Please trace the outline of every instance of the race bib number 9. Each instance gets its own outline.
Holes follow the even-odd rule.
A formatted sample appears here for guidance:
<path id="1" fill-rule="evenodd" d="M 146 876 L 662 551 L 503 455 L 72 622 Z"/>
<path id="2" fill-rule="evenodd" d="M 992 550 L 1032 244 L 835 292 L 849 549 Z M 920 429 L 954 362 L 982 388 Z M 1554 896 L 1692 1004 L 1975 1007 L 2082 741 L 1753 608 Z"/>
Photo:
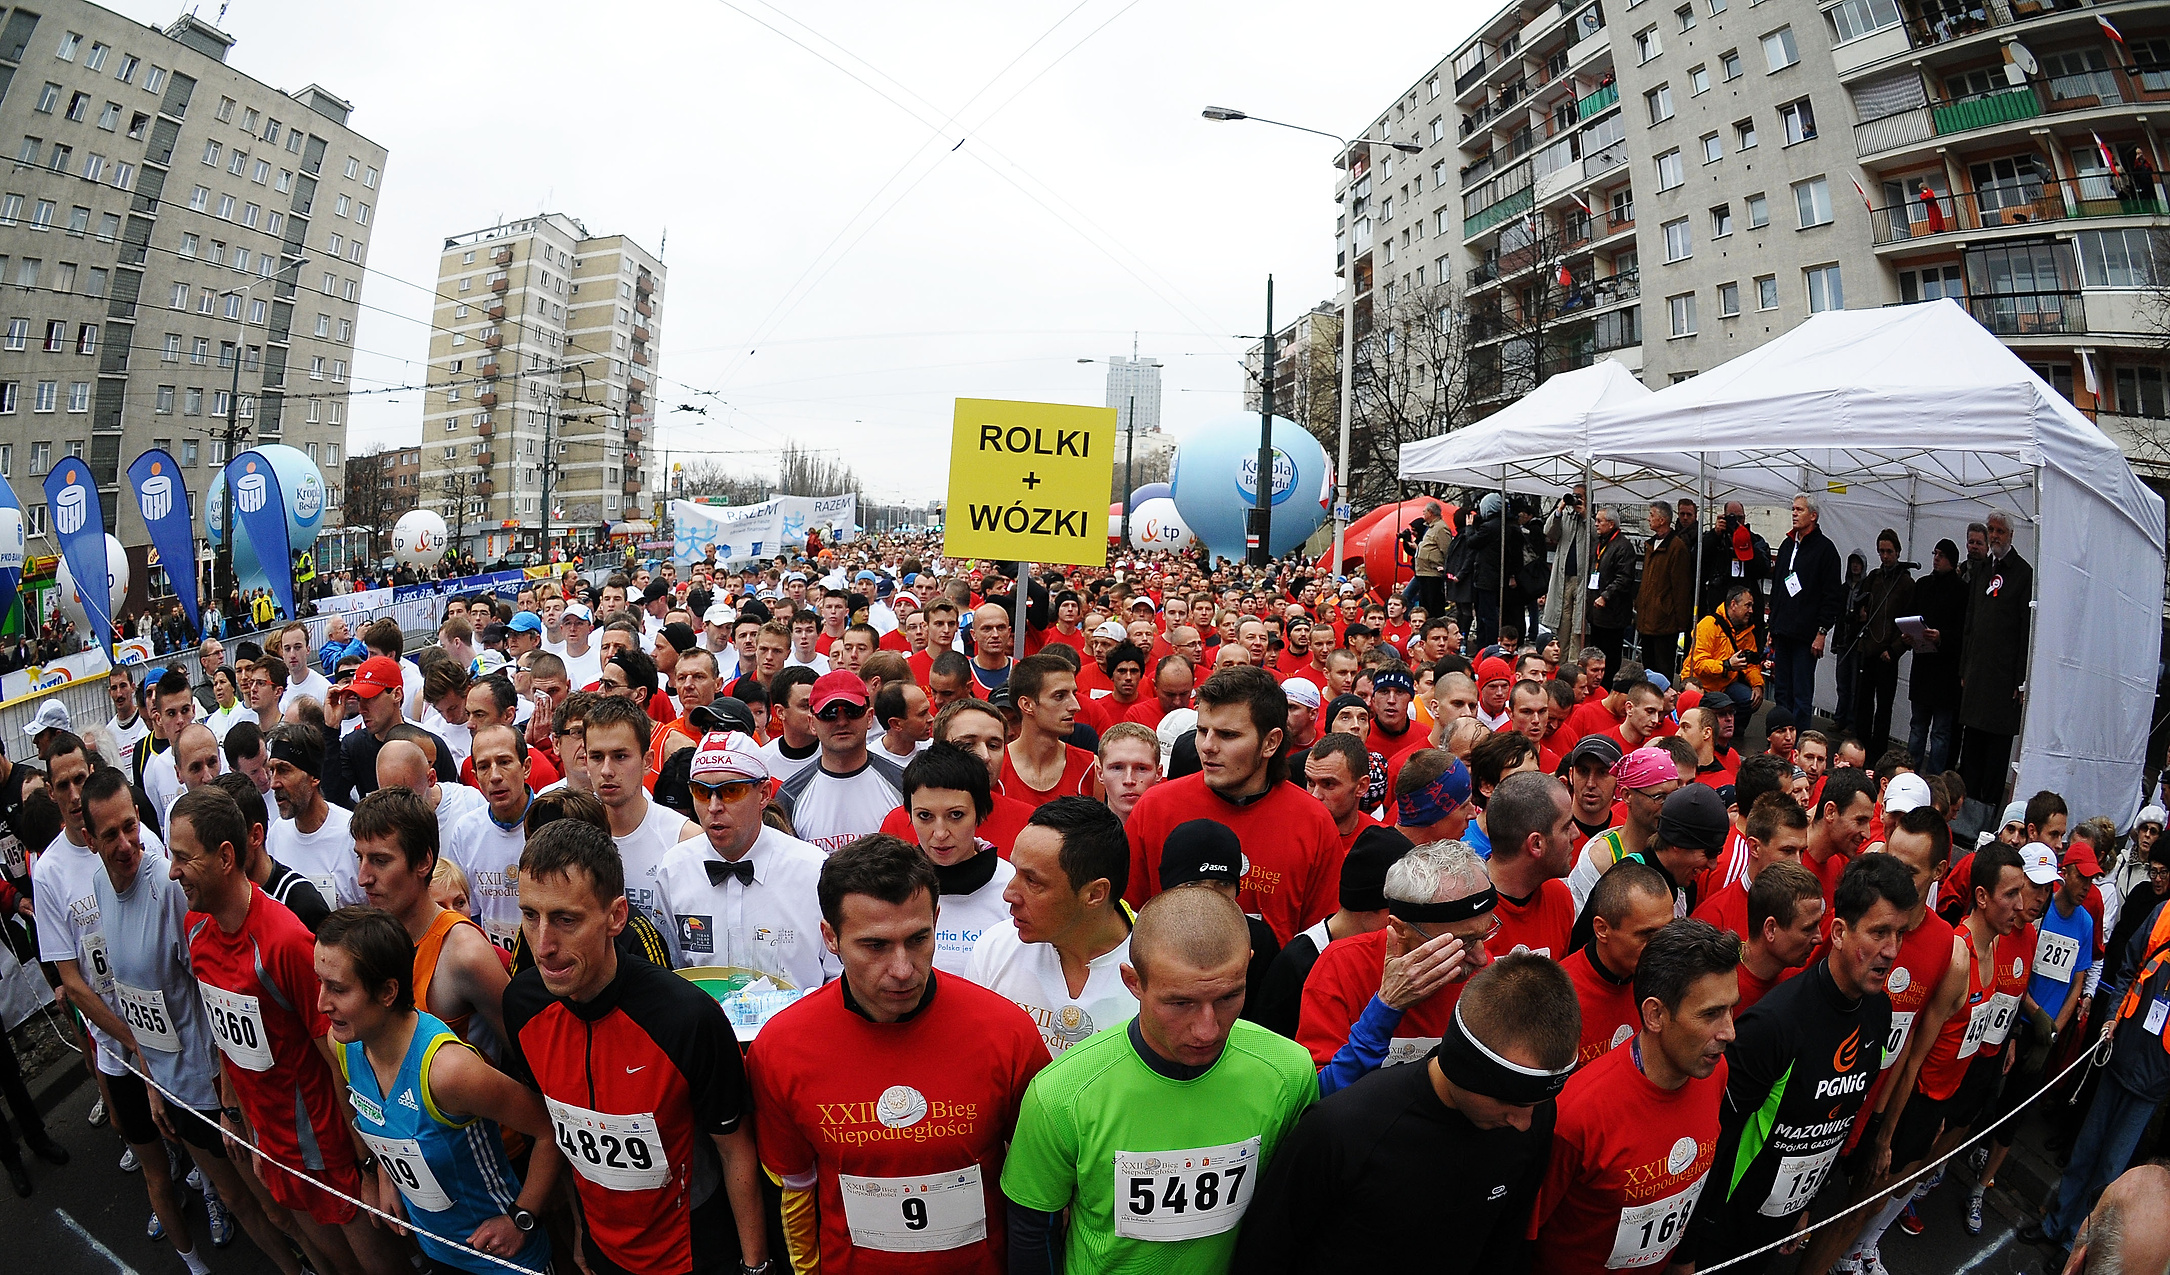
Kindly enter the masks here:
<path id="1" fill-rule="evenodd" d="M 1807 1208 L 1821 1187 L 1842 1148 L 1842 1144 L 1835 1144 L 1822 1152 L 1781 1158 L 1771 1192 L 1757 1210 L 1763 1217 L 1788 1218 Z"/>
<path id="2" fill-rule="evenodd" d="M 1262 1138 L 1254 1137 L 1243 1142 L 1205 1148 L 1151 1152 L 1118 1152 L 1114 1158 L 1116 1232 L 1120 1237 L 1148 1241 L 1181 1241 L 1221 1234 L 1237 1227 L 1248 1204 L 1259 1165 Z"/>
<path id="3" fill-rule="evenodd" d="M 653 1114 L 616 1115 L 597 1112 L 546 1098 L 560 1151 L 582 1177 L 606 1189 L 626 1191 L 654 1190 L 669 1184 L 672 1172 Z"/>
<path id="4" fill-rule="evenodd" d="M 1890 1069 L 1904 1053 L 1916 1015 L 1916 1011 L 1894 1011 L 1891 1016 L 1890 1028 L 1885 1043 L 1880 1069 Z"/>
<path id="5" fill-rule="evenodd" d="M 451 1208 L 452 1200 L 432 1172 L 417 1140 L 384 1138 L 359 1130 L 364 1141 L 377 1156 L 382 1171 L 391 1177 L 406 1202 L 415 1209 L 433 1213 L 443 1212 Z"/>
<path id="6" fill-rule="evenodd" d="M 864 1177 L 839 1173 L 839 1186 L 852 1243 L 856 1248 L 892 1252 L 935 1252 L 955 1249 L 984 1240 L 987 1235 L 985 1199 L 980 1165 L 975 1164 L 937 1177 Z"/>
<path id="7" fill-rule="evenodd" d="M 172 1054 L 181 1053 L 181 1045 L 166 1006 L 162 991 L 141 989 L 116 981 L 114 985 L 119 1003 L 120 1016 L 128 1025 L 140 1048 Z"/>
<path id="8" fill-rule="evenodd" d="M 233 1064 L 247 1070 L 262 1072 L 272 1070 L 273 1060 L 258 998 L 227 991 L 199 981 L 199 987 L 215 1038 L 221 1050 Z"/>
<path id="9" fill-rule="evenodd" d="M 1708 1177 L 1707 1172 L 1688 1187 L 1670 1197 L 1622 1211 L 1612 1252 L 1606 1263 L 1607 1269 L 1628 1269 L 1652 1266 L 1662 1262 L 1682 1237 Z"/>

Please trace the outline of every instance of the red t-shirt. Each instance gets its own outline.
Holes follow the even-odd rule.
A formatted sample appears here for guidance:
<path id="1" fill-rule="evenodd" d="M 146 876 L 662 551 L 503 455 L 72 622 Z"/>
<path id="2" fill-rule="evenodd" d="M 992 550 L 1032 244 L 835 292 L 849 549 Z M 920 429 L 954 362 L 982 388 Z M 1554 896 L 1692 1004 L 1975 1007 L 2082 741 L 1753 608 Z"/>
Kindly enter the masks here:
<path id="1" fill-rule="evenodd" d="M 1121 720 L 1140 724 L 1156 731 L 1162 721 L 1169 711 L 1161 706 L 1160 700 L 1157 694 L 1151 697 L 1141 697 L 1140 701 L 1131 707 Z"/>
<path id="2" fill-rule="evenodd" d="M 1111 694 L 1095 698 L 1081 699 L 1077 717 L 1095 729 L 1096 733 L 1104 734 L 1109 726 L 1128 719 L 1128 713 L 1140 704 L 1154 698 L 1141 695 L 1128 700 L 1122 700 Z"/>
<path id="3" fill-rule="evenodd" d="M 1692 913 L 1693 919 L 1704 921 L 1741 939 L 1747 938 L 1748 919 L 1747 882 L 1736 881 L 1722 887 L 1708 898 Z M 1747 977 L 1743 966 L 1743 986 Z"/>
<path id="4" fill-rule="evenodd" d="M 1366 749 L 1379 755 L 1391 764 L 1404 753 L 1430 746 L 1430 733 L 1412 718 L 1410 725 L 1399 735 L 1388 732 L 1375 719 L 1372 724 L 1367 738 Z"/>
<path id="5" fill-rule="evenodd" d="M 1736 969 L 1740 998 L 1733 1011 L 1736 1016 L 1743 1014 L 1773 988 L 1806 967 L 1788 967 L 1781 969 L 1775 978 L 1766 982 L 1753 972 L 1744 960 Z"/>
<path id="6" fill-rule="evenodd" d="M 1745 886 L 1749 847 L 1743 832 L 1737 827 L 1729 827 L 1723 847 L 1712 867 L 1697 875 L 1694 883 L 1695 897 L 1707 901 L 1728 885 L 1738 882 Z"/>
<path id="7" fill-rule="evenodd" d="M 1094 692 L 1112 692 L 1114 686 L 1101 667 L 1087 654 L 1076 677 L 1076 689 L 1082 706 L 1090 702 Z"/>
<path id="8" fill-rule="evenodd" d="M 1640 1027 L 1641 1018 L 1631 979 L 1618 984 L 1598 972 L 1592 963 L 1589 948 L 1585 946 L 1572 954 L 1561 963 L 1574 985 L 1581 1013 L 1582 1036 L 1578 1052 L 1578 1063 L 1586 1064 L 1629 1040 Z"/>
<path id="9" fill-rule="evenodd" d="M 1263 794 L 1240 805 L 1211 792 L 1200 773 L 1156 784 L 1141 797 L 1125 827 L 1131 847 L 1131 872 L 1124 898 L 1137 907 L 1160 891 L 1160 854 L 1170 832 L 1182 823 L 1201 818 L 1221 823 L 1236 833 L 1243 847 L 1247 866 L 1237 901 L 1246 913 L 1264 918 L 1282 944 L 1336 910 L 1342 853 L 1340 835 L 1321 803 L 1290 783 L 1272 783 Z"/>
<path id="10" fill-rule="evenodd" d="M 1064 770 L 1054 786 L 1044 791 L 1032 788 L 1016 770 L 1008 749 L 1004 750 L 1000 791 L 1011 798 L 1034 808 L 1062 796 L 1097 797 L 1098 767 L 1095 753 L 1064 744 Z"/>
<path id="11" fill-rule="evenodd" d="M 1516 905 L 1502 894 L 1495 908 L 1501 926 L 1486 942 L 1487 949 L 1495 958 L 1526 950 L 1558 961 L 1569 948 L 1576 912 L 1572 891 L 1563 879 L 1545 880 L 1535 895 L 1524 904 Z"/>
<path id="12" fill-rule="evenodd" d="M 1319 955 L 1303 986 L 1296 1041 L 1310 1051 L 1317 1066 L 1324 1068 L 1347 1041 L 1352 1025 L 1381 986 L 1388 930 L 1383 929 L 1330 942 Z M 1384 1066 L 1420 1062 L 1442 1038 L 1466 980 L 1457 979 L 1405 1011 L 1394 1030 Z"/>
<path id="13" fill-rule="evenodd" d="M 1570 713 L 1560 729 L 1565 732 L 1576 742 L 1590 734 L 1606 734 L 1618 741 L 1618 729 L 1625 718 L 1613 714 L 1605 705 L 1605 696 L 1596 696 L 1576 706 Z"/>
<path id="14" fill-rule="evenodd" d="M 1360 809 L 1355 812 L 1356 821 L 1351 832 L 1340 838 L 1344 857 L 1353 847 L 1355 841 L 1367 828 L 1388 826 L 1383 821 L 1376 819 Z"/>
<path id="15" fill-rule="evenodd" d="M 1045 629 L 1042 650 L 1046 645 L 1059 644 L 1070 647 L 1082 656 L 1086 653 L 1087 635 L 1081 630 L 1065 634 L 1058 625 Z"/>
<path id="16" fill-rule="evenodd" d="M 1913 1038 L 1916 1023 L 1951 967 L 1953 928 L 1934 912 L 1925 909 L 1923 923 L 1907 933 L 1887 978 L 1886 989 L 1891 1005 L 1891 1024 L 1877 1077 L 1864 1101 L 1863 1110 L 1876 1110 L 1881 1102 L 1881 1094 Z M 1858 1141 L 1869 1122 L 1857 1120 L 1848 1140 L 1849 1151 Z"/>
<path id="17" fill-rule="evenodd" d="M 907 654 L 906 660 L 914 679 L 920 686 L 923 691 L 928 689 L 931 673 L 931 665 L 936 656 L 935 652 L 930 650 Z"/>
<path id="18" fill-rule="evenodd" d="M 1722 1059 L 1710 1076 L 1669 1092 L 1655 1087 L 1637 1066 L 1633 1049 L 1615 1049 L 1573 1076 L 1558 1100 L 1552 1156 L 1531 1211 L 1527 1236 L 1536 1242 L 1535 1271 L 1591 1273 L 1613 1267 L 1660 1269 L 1681 1238 L 1715 1160 L 1727 1069 Z"/>
<path id="19" fill-rule="evenodd" d="M 878 645 L 880 649 L 889 650 L 901 653 L 910 653 L 910 646 L 903 632 L 900 627 L 883 634 Z"/>
<path id="20" fill-rule="evenodd" d="M 1302 678 L 1323 689 L 1327 683 L 1324 670 L 1317 667 L 1310 659 L 1308 653 L 1301 659 L 1294 658 L 1285 650 L 1282 655 L 1273 661 L 1270 671 L 1277 682 L 1283 682 L 1291 678 Z"/>
<path id="21" fill-rule="evenodd" d="M 783 1010 L 750 1049 L 747 1064 L 756 1115 L 754 1125 L 762 1165 L 780 1180 L 795 1186 L 816 1185 L 823 1269 L 905 1275 L 958 1272 L 998 1275 L 1006 1273 L 1006 1202 L 999 1187 L 1003 1161 L 1029 1081 L 1050 1059 L 1033 1020 L 1008 999 L 961 978 L 938 977 L 920 1011 L 904 1023 L 876 1024 L 845 1006 L 840 979 Z M 978 1165 L 987 1223 L 984 1238 L 937 1251 L 900 1252 L 853 1246 L 839 1176 L 941 1180 Z M 868 1078 L 878 1078 L 885 1098 L 901 1086 L 930 1117 L 909 1126 L 910 1137 L 896 1138 Z M 896 1216 L 900 1235 L 910 1223 Z"/>
<path id="22" fill-rule="evenodd" d="M 1819 943 L 1827 943 L 1834 916 L 1833 911 L 1836 887 L 1852 857 L 1833 853 L 1818 864 L 1810 854 L 1804 853 L 1800 860 L 1801 865 L 1816 875 L 1822 885 L 1825 910 L 1819 929 Z"/>
<path id="23" fill-rule="evenodd" d="M 1001 858 L 1010 858 L 1016 835 L 1028 824 L 1035 807 L 998 792 L 992 795 L 993 808 L 987 819 L 980 822 L 976 830 L 977 837 L 994 845 Z M 913 845 L 918 845 L 908 806 L 900 805 L 889 812 L 884 818 L 879 831 L 899 838 Z"/>
<path id="24" fill-rule="evenodd" d="M 817 654 L 827 655 L 835 642 L 840 635 L 831 635 L 825 632 L 819 632 L 816 639 L 815 648 Z"/>
<path id="25" fill-rule="evenodd" d="M 208 913 L 188 913 L 189 958 L 227 1064 L 226 1069 L 262 1150 L 282 1163 L 302 1167 L 304 1139 L 297 1117 L 297 1093 L 309 1119 L 307 1141 L 314 1144 L 328 1170 L 350 1169 L 354 1162 L 340 1083 L 314 1042 L 329 1031 L 329 1022 L 319 1008 L 319 983 L 313 967 L 315 939 L 294 914 L 252 883 L 249 909 L 241 929 L 229 936 Z"/>
<path id="26" fill-rule="evenodd" d="M 1989 969 L 1985 970 L 1969 957 L 1968 999 L 1949 1017 L 1921 1068 L 1918 1083 L 1921 1094 L 1941 1101 L 1956 1092 L 1975 1054 L 1994 1056 L 2000 1052 L 2018 1012 L 2019 998 L 2025 994 L 2036 941 L 2035 927 L 2027 924 L 2012 935 L 1997 938 L 1993 946 Z"/>

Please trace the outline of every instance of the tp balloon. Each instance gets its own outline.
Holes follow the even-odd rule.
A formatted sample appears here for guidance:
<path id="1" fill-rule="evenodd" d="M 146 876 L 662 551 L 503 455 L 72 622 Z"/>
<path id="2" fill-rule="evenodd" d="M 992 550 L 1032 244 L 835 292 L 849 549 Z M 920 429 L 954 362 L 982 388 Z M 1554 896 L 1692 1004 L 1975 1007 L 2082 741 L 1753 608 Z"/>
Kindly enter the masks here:
<path id="1" fill-rule="evenodd" d="M 424 509 L 413 509 L 402 515 L 395 524 L 392 537 L 392 554 L 398 561 L 408 566 L 419 568 L 432 564 L 442 557 L 448 540 L 448 528 L 444 519 L 434 512 Z"/>

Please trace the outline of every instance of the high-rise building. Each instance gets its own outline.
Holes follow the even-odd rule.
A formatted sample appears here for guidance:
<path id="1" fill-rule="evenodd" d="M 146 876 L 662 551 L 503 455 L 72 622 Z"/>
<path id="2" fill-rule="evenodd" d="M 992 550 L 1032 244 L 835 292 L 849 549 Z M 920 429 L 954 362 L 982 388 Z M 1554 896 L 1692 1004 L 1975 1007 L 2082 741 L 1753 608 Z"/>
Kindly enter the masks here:
<path id="1" fill-rule="evenodd" d="M 1471 415 L 1502 405 L 1552 373 L 1613 356 L 1658 388 L 1752 349 L 1821 311 L 1954 298 L 2123 445 L 2141 470 L 2170 476 L 2164 354 L 2152 303 L 2170 277 L 2155 240 L 2166 225 L 2151 104 L 2170 102 L 2170 9 L 2136 0 L 2078 6 L 2023 0 L 1841 0 L 1646 0 L 1626 6 L 1594 0 L 1519 0 L 1502 8 L 1368 124 L 1337 193 L 1357 257 L 1357 340 L 1453 301 L 1466 313 Z M 1421 156 L 1395 155 L 1383 140 L 1423 145 Z"/>
<path id="2" fill-rule="evenodd" d="M 0 470 L 22 498 L 33 553 L 50 553 L 41 483 L 61 456 L 84 456 L 101 486 L 108 527 L 130 547 L 147 539 L 120 472 L 148 446 L 164 446 L 179 460 L 196 513 L 225 452 L 229 406 L 245 442 L 286 443 L 316 459 L 327 480 L 327 527 L 339 524 L 352 341 L 387 151 L 349 127 L 350 104 L 315 84 L 286 93 L 225 64 L 235 38 L 190 15 L 160 30 L 80 0 L 59 0 L 0 16 L 0 143 L 14 159 L 0 183 L 0 321 Z"/>
<path id="3" fill-rule="evenodd" d="M 551 543 L 570 549 L 593 543 L 615 524 L 646 522 L 653 514 L 647 450 L 652 423 L 657 333 L 664 271 L 659 259 L 624 236 L 594 236 L 575 218 L 553 212 L 447 238 L 441 257 L 422 431 L 424 493 L 451 525 L 457 543 L 486 561 L 516 550 L 540 550 L 546 524 Z"/>
<path id="4" fill-rule="evenodd" d="M 1161 361 L 1154 359 L 1110 355 L 1106 360 L 1106 405 L 1118 411 L 1111 499 L 1126 499 L 1126 474 L 1132 486 L 1165 480 L 1175 449 L 1175 439 L 1161 432 Z"/>

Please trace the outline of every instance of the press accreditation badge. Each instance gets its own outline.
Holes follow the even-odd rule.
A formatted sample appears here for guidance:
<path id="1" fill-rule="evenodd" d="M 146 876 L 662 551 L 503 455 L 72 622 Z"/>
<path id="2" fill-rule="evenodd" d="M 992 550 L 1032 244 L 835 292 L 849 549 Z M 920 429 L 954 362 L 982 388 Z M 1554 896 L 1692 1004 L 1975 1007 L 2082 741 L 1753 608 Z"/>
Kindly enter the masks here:
<path id="1" fill-rule="evenodd" d="M 1120 1237 L 1148 1241 L 1176 1241 L 1202 1238 L 1230 1231 L 1239 1224 L 1253 1192 L 1260 1161 L 1262 1138 L 1255 1136 L 1242 1142 L 1204 1148 L 1148 1152 L 1118 1152 L 1114 1158 L 1116 1232 Z"/>
<path id="2" fill-rule="evenodd" d="M 866 1177 L 839 1173 L 838 1179 L 847 1225 L 854 1247 L 887 1252 L 936 1252 L 961 1248 L 987 1238 L 987 1220 L 981 1168 L 977 1163 L 941 1175 L 906 1177 Z"/>

